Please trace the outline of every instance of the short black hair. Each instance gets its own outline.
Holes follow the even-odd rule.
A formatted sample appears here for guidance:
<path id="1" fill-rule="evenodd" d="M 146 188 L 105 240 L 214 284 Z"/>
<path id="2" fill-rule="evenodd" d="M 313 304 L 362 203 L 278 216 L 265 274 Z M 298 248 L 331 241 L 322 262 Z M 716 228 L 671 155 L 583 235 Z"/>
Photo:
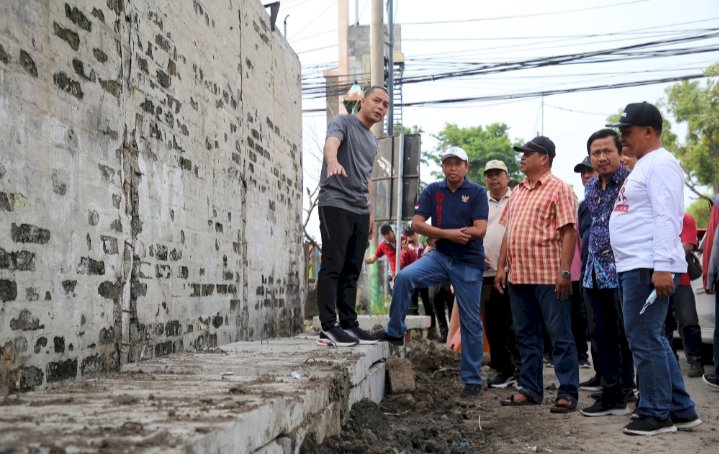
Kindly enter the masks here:
<path id="1" fill-rule="evenodd" d="M 410 236 L 414 234 L 414 232 L 412 228 L 410 227 L 408 227 L 404 229 L 404 233 L 402 233 L 406 236 Z"/>
<path id="2" fill-rule="evenodd" d="M 364 92 L 362 96 L 366 98 L 370 96 L 373 91 L 377 90 L 381 90 L 388 94 L 389 95 L 388 91 L 385 87 L 377 85 L 376 85 L 368 87 Z"/>
<path id="3" fill-rule="evenodd" d="M 380 233 L 383 235 L 393 232 L 393 231 L 392 227 L 388 224 L 383 224 L 380 228 Z"/>
<path id="4" fill-rule="evenodd" d="M 622 146 L 619 135 L 615 130 L 606 128 L 597 131 L 592 134 L 589 138 L 587 142 L 587 152 L 589 155 L 591 144 L 596 140 L 601 139 L 609 137 L 613 137 L 614 141 L 616 147 L 618 152 L 621 152 Z"/>

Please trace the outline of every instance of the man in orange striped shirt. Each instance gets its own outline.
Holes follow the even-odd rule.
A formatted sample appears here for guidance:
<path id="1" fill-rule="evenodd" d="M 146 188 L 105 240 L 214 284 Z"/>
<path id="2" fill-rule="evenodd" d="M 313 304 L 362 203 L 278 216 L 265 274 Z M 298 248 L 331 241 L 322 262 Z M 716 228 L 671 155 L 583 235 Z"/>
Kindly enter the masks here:
<path id="1" fill-rule="evenodd" d="M 554 144 L 548 137 L 538 136 L 514 150 L 521 153 L 520 167 L 527 177 L 513 191 L 500 220 L 506 229 L 501 248 L 495 283 L 497 289 L 503 292 L 507 282 L 514 324 L 523 368 L 519 377 L 520 390 L 503 401 L 502 405 L 517 405 L 538 404 L 543 401 L 542 359 L 543 353 L 542 323 L 546 328 L 552 344 L 553 363 L 560 385 L 551 411 L 555 413 L 567 413 L 575 410 L 578 398 L 578 366 L 576 348 L 572 335 L 570 302 L 568 298 L 571 294 L 571 276 L 570 269 L 576 244 L 577 199 L 570 187 L 551 173 L 552 162 L 556 154 Z"/>

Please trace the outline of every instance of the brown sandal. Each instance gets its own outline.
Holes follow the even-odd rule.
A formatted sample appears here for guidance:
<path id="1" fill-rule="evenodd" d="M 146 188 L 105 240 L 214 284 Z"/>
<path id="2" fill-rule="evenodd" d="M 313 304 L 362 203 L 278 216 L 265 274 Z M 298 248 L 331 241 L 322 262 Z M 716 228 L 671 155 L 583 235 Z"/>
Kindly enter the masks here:
<path id="1" fill-rule="evenodd" d="M 539 404 L 530 397 L 523 393 L 519 392 L 510 395 L 501 401 L 501 406 L 518 406 L 533 405 L 537 405 Z M 517 395 L 520 395 L 524 397 L 524 400 L 517 400 Z"/>
<path id="2" fill-rule="evenodd" d="M 555 398 L 554 401 L 554 405 L 550 409 L 550 413 L 559 413 L 561 414 L 573 412 L 576 410 L 577 404 L 577 400 L 570 396 L 563 395 Z"/>

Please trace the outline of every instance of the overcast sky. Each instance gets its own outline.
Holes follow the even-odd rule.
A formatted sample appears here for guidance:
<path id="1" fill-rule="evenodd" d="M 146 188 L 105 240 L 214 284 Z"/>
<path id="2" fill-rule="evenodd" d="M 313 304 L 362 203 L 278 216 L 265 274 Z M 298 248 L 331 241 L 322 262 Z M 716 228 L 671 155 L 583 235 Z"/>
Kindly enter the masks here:
<path id="1" fill-rule="evenodd" d="M 719 61 L 719 24 L 719 2 L 715 0 L 592 0 L 580 2 L 565 0 L 546 1 L 522 0 L 489 1 L 467 0 L 395 0 L 395 22 L 402 25 L 402 50 L 406 59 L 405 78 L 413 78 L 474 69 L 490 64 L 521 64 L 574 54 L 603 51 L 653 42 L 658 44 L 624 51 L 603 52 L 572 63 L 408 84 L 403 89 L 405 104 L 462 98 L 496 98 L 491 100 L 406 107 L 402 116 L 405 126 L 417 125 L 423 129 L 422 146 L 424 150 L 433 149 L 437 143 L 431 135 L 436 134 L 449 122 L 465 127 L 501 122 L 508 124 L 510 139 L 529 140 L 540 132 L 555 141 L 558 156 L 552 171 L 576 188 L 580 195 L 580 179 L 571 169 L 586 155 L 586 139 L 592 132 L 603 127 L 607 116 L 616 113 L 629 102 L 644 101 L 657 102 L 672 83 L 551 95 L 512 99 L 527 94 L 659 79 L 697 74 L 710 64 Z M 277 22 L 281 32 L 287 19 L 287 39 L 301 60 L 305 84 L 316 82 L 324 69 L 336 68 L 337 62 L 337 0 L 282 0 Z M 304 155 L 304 185 L 312 189 L 317 185 L 325 130 L 324 113 L 305 113 L 303 117 Z M 368 25 L 370 21 L 370 0 L 349 0 L 350 24 Z M 324 107 L 324 100 L 305 97 L 302 108 L 308 110 Z M 431 181 L 430 173 L 425 169 L 421 179 Z M 674 126 L 673 131 L 683 134 L 684 128 Z M 679 39 L 685 40 L 671 45 L 664 42 Z M 690 55 L 662 55 L 682 53 L 688 50 Z M 690 39 L 707 35 L 712 38 Z M 316 229 L 316 216 L 311 224 Z"/>

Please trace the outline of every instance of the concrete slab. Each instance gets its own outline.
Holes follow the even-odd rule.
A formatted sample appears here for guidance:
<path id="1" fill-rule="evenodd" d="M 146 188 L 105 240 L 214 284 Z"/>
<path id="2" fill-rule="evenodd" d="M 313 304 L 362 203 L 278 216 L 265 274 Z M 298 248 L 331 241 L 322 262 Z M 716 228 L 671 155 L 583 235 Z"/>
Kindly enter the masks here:
<path id="1" fill-rule="evenodd" d="M 386 326 L 389 320 L 389 316 L 385 315 L 359 315 L 357 319 L 361 328 L 367 330 L 372 330 L 377 325 Z M 405 321 L 408 330 L 427 329 L 431 326 L 431 319 L 429 316 L 419 315 L 408 315 Z M 314 316 L 312 320 L 312 327 L 319 331 L 321 328 L 321 324 L 318 316 Z"/>
<path id="2" fill-rule="evenodd" d="M 318 441 L 337 433 L 352 404 L 366 397 L 378 403 L 385 395 L 385 360 L 389 353 L 387 344 L 346 348 L 331 348 L 317 345 L 313 335 L 288 339 L 274 339 L 262 342 L 240 342 L 220 347 L 213 352 L 183 353 L 127 365 L 120 373 L 59 386 L 53 389 L 9 396 L 0 403 L 0 447 L 11 452 L 57 452 L 60 447 L 67 453 L 106 450 L 149 452 L 194 452 L 281 453 L 296 452 L 307 434 L 312 433 Z"/>

